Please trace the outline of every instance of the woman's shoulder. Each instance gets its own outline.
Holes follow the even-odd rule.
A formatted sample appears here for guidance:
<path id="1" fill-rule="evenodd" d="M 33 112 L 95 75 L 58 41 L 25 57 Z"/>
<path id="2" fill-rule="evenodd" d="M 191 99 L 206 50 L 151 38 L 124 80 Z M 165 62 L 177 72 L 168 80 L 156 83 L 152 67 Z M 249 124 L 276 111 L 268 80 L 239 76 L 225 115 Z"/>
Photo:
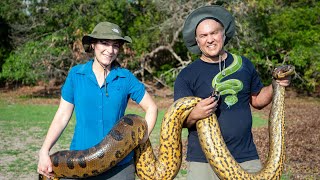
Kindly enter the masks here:
<path id="1" fill-rule="evenodd" d="M 83 72 L 87 69 L 92 67 L 93 60 L 90 59 L 90 60 L 84 63 L 78 64 L 72 67 L 71 68 L 69 72 L 70 73 L 79 73 Z"/>

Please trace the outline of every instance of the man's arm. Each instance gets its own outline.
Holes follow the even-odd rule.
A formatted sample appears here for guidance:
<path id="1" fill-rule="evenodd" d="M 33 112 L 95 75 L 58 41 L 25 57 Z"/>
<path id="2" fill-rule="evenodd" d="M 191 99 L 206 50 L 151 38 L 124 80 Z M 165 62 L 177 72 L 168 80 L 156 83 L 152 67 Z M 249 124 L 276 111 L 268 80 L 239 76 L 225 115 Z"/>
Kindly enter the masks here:
<path id="1" fill-rule="evenodd" d="M 252 94 L 251 96 L 250 103 L 253 107 L 257 109 L 261 109 L 265 107 L 270 103 L 271 103 L 272 99 L 273 91 L 272 84 L 269 84 L 271 85 L 262 88 L 260 92 L 256 94 Z M 278 79 L 276 81 L 280 86 L 287 87 L 290 85 L 291 80 L 291 76 L 289 76 L 284 78 Z"/>

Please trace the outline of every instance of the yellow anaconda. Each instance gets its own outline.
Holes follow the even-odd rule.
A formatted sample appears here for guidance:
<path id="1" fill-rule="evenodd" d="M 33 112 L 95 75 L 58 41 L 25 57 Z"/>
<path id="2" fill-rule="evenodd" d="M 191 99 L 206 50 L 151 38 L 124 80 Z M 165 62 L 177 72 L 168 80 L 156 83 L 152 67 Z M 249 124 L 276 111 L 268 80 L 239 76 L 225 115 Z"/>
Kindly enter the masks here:
<path id="1" fill-rule="evenodd" d="M 283 164 L 285 156 L 284 131 L 285 126 L 284 117 L 284 98 L 285 88 L 280 86 L 273 80 L 273 87 L 274 91 L 273 96 L 272 107 L 269 119 L 269 141 L 270 147 L 267 162 L 262 170 L 256 173 L 246 173 L 234 159 L 227 148 L 221 134 L 217 118 L 214 113 L 211 117 L 198 121 L 196 124 L 201 146 L 210 164 L 213 169 L 221 179 L 280 179 L 283 168 Z M 141 179 L 160 180 L 165 180 L 172 179 L 176 176 L 181 164 L 181 141 L 180 137 L 182 124 L 193 108 L 201 99 L 194 97 L 186 97 L 178 100 L 169 108 L 163 119 L 160 137 L 160 146 L 158 159 L 155 157 L 149 142 L 143 145 L 139 145 L 136 149 L 136 170 L 137 174 Z M 272 74 L 275 79 L 294 74 L 294 66 L 283 66 L 276 69 Z"/>
<path id="2" fill-rule="evenodd" d="M 194 107 L 201 99 L 194 97 L 186 97 L 178 100 L 172 104 L 166 113 L 162 121 L 160 140 L 160 145 L 158 159 L 154 154 L 149 140 L 143 144 L 137 145 L 146 132 L 146 125 L 143 118 L 132 115 L 128 115 L 124 117 L 120 124 L 116 125 L 105 139 L 96 146 L 88 150 L 75 152 L 69 151 L 60 151 L 50 156 L 54 166 L 53 170 L 57 178 L 64 177 L 77 177 L 82 178 L 96 175 L 111 168 L 135 147 L 135 156 L 136 172 L 140 179 L 145 180 L 169 180 L 174 178 L 180 169 L 182 156 L 182 147 L 181 138 L 182 124 Z M 270 147 L 267 161 L 264 167 L 260 172 L 254 173 L 248 173 L 243 170 L 234 159 L 226 147 L 222 137 L 217 119 L 214 113 L 211 117 L 198 121 L 196 124 L 202 148 L 205 153 L 209 163 L 213 169 L 221 179 L 280 179 L 283 168 L 283 164 L 285 156 L 284 133 L 284 88 L 273 82 L 274 91 L 273 96 L 272 107 L 269 119 L 269 143 Z M 275 70 L 273 74 L 273 78 L 280 78 L 292 74 L 295 69 L 291 66 L 284 66 Z"/>
<path id="3" fill-rule="evenodd" d="M 272 82 L 274 94 L 273 92 L 272 106 L 269 118 L 269 152 L 267 161 L 263 169 L 256 173 L 246 173 L 234 159 L 228 150 L 223 140 L 215 114 L 211 117 L 199 121 L 196 123 L 201 146 L 206 156 L 209 163 L 220 179 L 243 179 L 247 180 L 252 179 L 280 179 L 282 173 L 284 160 L 285 160 L 285 149 L 284 138 L 285 132 L 284 109 L 284 100 L 285 88 L 277 84 L 275 80 Z M 280 78 L 292 74 L 295 69 L 291 66 L 283 66 L 283 67 L 275 69 L 273 76 L 276 78 Z"/>

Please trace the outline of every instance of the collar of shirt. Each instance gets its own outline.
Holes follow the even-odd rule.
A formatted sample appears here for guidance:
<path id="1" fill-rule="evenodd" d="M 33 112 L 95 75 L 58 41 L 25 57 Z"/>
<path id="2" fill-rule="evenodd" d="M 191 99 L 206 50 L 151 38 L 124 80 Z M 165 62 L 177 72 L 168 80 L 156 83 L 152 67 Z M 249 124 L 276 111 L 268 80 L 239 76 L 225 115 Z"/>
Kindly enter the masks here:
<path id="1" fill-rule="evenodd" d="M 91 59 L 85 65 L 78 69 L 76 73 L 85 75 L 90 79 L 97 84 L 96 78 L 93 72 L 92 67 L 94 61 L 95 60 Z M 116 68 L 112 68 L 110 72 L 107 77 L 106 82 L 107 83 L 109 83 L 115 79 L 119 77 L 126 77 L 126 75 L 122 70 L 121 72 L 117 66 Z"/>

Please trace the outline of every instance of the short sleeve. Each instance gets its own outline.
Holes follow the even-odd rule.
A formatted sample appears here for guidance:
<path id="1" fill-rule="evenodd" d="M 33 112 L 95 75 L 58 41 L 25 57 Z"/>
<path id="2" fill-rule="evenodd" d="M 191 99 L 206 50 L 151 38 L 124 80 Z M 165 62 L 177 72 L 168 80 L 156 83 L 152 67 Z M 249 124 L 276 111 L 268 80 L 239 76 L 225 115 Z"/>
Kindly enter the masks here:
<path id="1" fill-rule="evenodd" d="M 129 85 L 129 92 L 130 98 L 134 101 L 139 104 L 142 99 L 144 96 L 145 92 L 145 88 L 144 84 L 139 81 L 130 71 L 128 75 Z"/>
<path id="2" fill-rule="evenodd" d="M 73 79 L 74 73 L 73 69 L 71 69 L 65 81 L 63 87 L 62 85 L 61 94 L 62 98 L 68 102 L 72 104 L 74 104 L 74 84 Z"/>
<path id="3" fill-rule="evenodd" d="M 252 74 L 251 79 L 251 93 L 255 94 L 261 91 L 261 90 L 264 86 L 259 76 L 259 75 L 254 66 L 252 63 L 250 63 L 251 67 L 250 66 Z"/>
<path id="4" fill-rule="evenodd" d="M 184 75 L 186 71 L 181 71 L 177 77 L 177 78 L 174 84 L 174 101 L 175 101 L 181 98 L 189 96 L 193 96 L 193 93 L 189 85 L 190 83 L 184 79 Z"/>

